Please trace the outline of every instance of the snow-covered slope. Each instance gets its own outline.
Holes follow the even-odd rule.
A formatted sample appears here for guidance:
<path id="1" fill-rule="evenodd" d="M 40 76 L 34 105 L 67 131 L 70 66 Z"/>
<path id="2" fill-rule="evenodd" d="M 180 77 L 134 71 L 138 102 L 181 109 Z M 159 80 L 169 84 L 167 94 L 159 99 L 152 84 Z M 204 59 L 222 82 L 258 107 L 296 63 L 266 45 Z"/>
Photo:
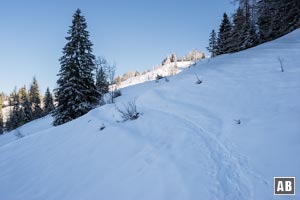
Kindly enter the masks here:
<path id="1" fill-rule="evenodd" d="M 35 120 L 20 127 L 19 128 L 8 133 L 2 134 L 4 135 L 0 135 L 0 147 L 12 142 L 13 142 L 23 137 L 26 137 L 32 134 L 34 134 L 42 130 L 45 130 L 53 127 L 52 123 L 53 119 L 51 116 L 47 116 L 40 119 Z"/>
<path id="2" fill-rule="evenodd" d="M 178 74 L 179 73 L 184 69 L 189 67 L 194 64 L 196 63 L 192 61 L 182 61 L 180 62 L 175 62 L 171 63 L 156 67 L 151 70 L 150 70 L 144 74 L 142 74 L 136 77 L 132 77 L 124 81 L 122 81 L 118 87 L 118 88 L 122 88 L 134 85 L 145 82 L 155 80 L 157 75 L 159 75 L 165 77 L 172 75 Z"/>
<path id="3" fill-rule="evenodd" d="M 84 116 L 62 126 L 46 128 L 0 147 L 0 199 L 17 200 L 55 200 L 59 199 L 70 200 L 92 199 L 129 200 L 167 200 L 211 199 L 224 200 L 273 199 L 273 176 L 294 176 L 300 178 L 300 132 L 300 59 L 300 30 L 296 31 L 275 41 L 264 44 L 255 48 L 231 55 L 225 55 L 199 63 L 195 66 L 171 78 L 169 82 L 162 80 L 158 83 L 152 81 L 122 89 L 122 96 L 117 99 L 117 106 L 122 108 L 122 103 L 135 99 L 139 110 L 143 114 L 136 120 L 122 123 L 114 105 L 106 105 L 93 110 Z M 300 195 L 297 187 L 295 196 L 275 199 L 299 199 Z M 281 72 L 278 57 L 283 58 L 285 72 Z M 200 85 L 196 84 L 196 75 L 200 76 L 204 82 Z M 105 129 L 100 131 L 104 123 Z M 240 125 L 234 120 L 240 120 Z"/>

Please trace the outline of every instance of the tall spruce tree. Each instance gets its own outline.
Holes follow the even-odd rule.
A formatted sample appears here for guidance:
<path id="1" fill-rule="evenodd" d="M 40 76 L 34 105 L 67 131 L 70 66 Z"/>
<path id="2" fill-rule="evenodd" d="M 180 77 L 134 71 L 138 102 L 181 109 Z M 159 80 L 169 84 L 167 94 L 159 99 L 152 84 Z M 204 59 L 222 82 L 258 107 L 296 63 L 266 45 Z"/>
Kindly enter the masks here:
<path id="1" fill-rule="evenodd" d="M 262 0 L 258 2 L 258 20 L 257 22 L 259 30 L 259 35 L 260 43 L 262 43 L 268 41 L 272 39 L 272 29 L 273 23 L 274 13 L 276 13 L 272 0 Z"/>
<path id="2" fill-rule="evenodd" d="M 216 56 L 217 46 L 217 36 L 215 30 L 212 30 L 210 34 L 209 43 L 209 47 L 207 47 L 207 50 L 211 53 L 211 57 L 215 57 Z"/>
<path id="3" fill-rule="evenodd" d="M 58 74 L 59 78 L 57 82 L 58 88 L 55 89 L 55 94 L 57 102 L 57 107 L 53 113 L 54 119 L 53 125 L 60 125 L 77 118 L 83 115 L 93 108 L 99 101 L 99 94 L 94 83 L 93 75 L 93 71 L 95 67 L 94 62 L 95 57 L 92 53 L 92 44 L 89 38 L 89 33 L 87 30 L 87 24 L 85 18 L 78 8 L 73 16 L 72 25 L 68 33 L 69 36 L 66 37 L 67 43 L 63 49 L 63 55 L 60 59 L 61 68 Z"/>
<path id="4" fill-rule="evenodd" d="M 233 22 L 232 37 L 233 38 L 231 45 L 231 52 L 237 52 L 241 50 L 243 50 L 243 44 L 247 36 L 246 33 L 247 30 L 245 25 L 246 21 L 246 16 L 245 18 L 244 10 L 240 7 L 239 6 L 237 10 L 233 16 Z"/>
<path id="5" fill-rule="evenodd" d="M 245 19 L 242 30 L 242 39 L 243 37 L 242 49 L 247 49 L 257 45 L 258 43 L 258 37 L 256 32 L 255 21 L 253 13 L 251 13 L 252 8 L 251 7 L 250 3 L 247 1 L 245 2 L 244 11 Z"/>
<path id="6" fill-rule="evenodd" d="M 55 107 L 53 102 L 53 98 L 51 93 L 49 87 L 47 87 L 43 101 L 44 106 L 43 107 L 43 114 L 46 115 L 47 115 L 53 111 Z"/>
<path id="7" fill-rule="evenodd" d="M 250 48 L 255 46 L 259 44 L 259 37 L 257 33 L 256 28 L 254 23 L 251 23 L 249 33 L 246 44 L 245 45 L 246 48 Z"/>
<path id="8" fill-rule="evenodd" d="M 17 92 L 16 91 L 12 94 L 14 94 L 14 98 L 13 96 L 14 102 L 13 100 L 14 104 L 12 110 L 10 112 L 9 118 L 7 123 L 6 126 L 9 131 L 17 128 L 23 125 L 24 123 L 23 119 L 24 119 L 22 108 Z"/>
<path id="9" fill-rule="evenodd" d="M 108 74 L 107 72 L 109 68 L 109 65 L 106 59 L 102 57 L 98 57 L 98 58 L 96 61 L 96 85 L 97 89 L 100 94 L 101 101 L 102 100 L 104 99 L 101 97 L 105 96 L 103 95 L 109 92 L 109 87 Z M 103 103 L 104 101 L 100 102 Z"/>
<path id="10" fill-rule="evenodd" d="M 231 52 L 232 34 L 232 25 L 230 20 L 227 14 L 225 13 L 224 13 L 222 22 L 221 23 L 218 34 L 217 47 L 217 49 L 216 54 L 219 55 L 229 53 Z"/>
<path id="11" fill-rule="evenodd" d="M 36 119 L 42 117 L 41 101 L 40 97 L 39 86 L 36 78 L 34 77 L 30 87 L 29 93 L 30 101 L 31 105 L 32 103 L 33 114 L 32 112 L 33 118 L 34 119 Z"/>
<path id="12" fill-rule="evenodd" d="M 101 66 L 97 69 L 96 80 L 96 85 L 97 89 L 99 92 L 101 96 L 101 97 L 109 91 L 109 82 L 107 80 L 107 76 L 105 72 L 105 69 Z"/>
<path id="13" fill-rule="evenodd" d="M 23 114 L 22 115 L 23 117 L 22 122 L 25 123 L 30 122 L 33 118 L 33 113 L 32 109 L 31 104 L 29 101 L 28 92 L 27 94 L 26 86 L 23 86 L 20 90 L 19 92 L 20 104 L 21 105 Z"/>

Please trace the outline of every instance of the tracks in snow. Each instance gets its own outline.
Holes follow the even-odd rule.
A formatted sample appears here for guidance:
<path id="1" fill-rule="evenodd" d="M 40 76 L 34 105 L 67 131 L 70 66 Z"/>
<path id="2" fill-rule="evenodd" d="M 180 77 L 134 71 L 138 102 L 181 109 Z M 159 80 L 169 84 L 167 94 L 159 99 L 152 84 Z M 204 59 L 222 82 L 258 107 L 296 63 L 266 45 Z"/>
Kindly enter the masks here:
<path id="1" fill-rule="evenodd" d="M 193 116 L 199 115 L 199 110 L 194 110 L 200 106 L 196 105 L 189 106 L 182 102 L 166 98 L 165 95 L 160 95 L 152 91 L 150 94 L 155 96 L 156 100 L 159 99 L 161 108 L 148 107 L 149 104 L 143 104 L 143 106 L 150 110 L 175 118 L 191 130 L 187 133 L 193 133 L 185 137 L 190 137 L 188 138 L 201 146 L 190 149 L 188 149 L 196 152 L 185 152 L 187 153 L 191 153 L 199 166 L 199 170 L 205 170 L 206 178 L 211 179 L 210 186 L 212 199 L 230 199 L 234 200 L 237 199 L 241 200 L 246 199 L 253 199 L 253 195 L 249 176 L 255 174 L 247 165 L 247 160 L 232 149 L 227 141 L 221 140 L 217 131 L 221 130 L 222 120 L 210 113 L 206 113 L 203 108 L 201 118 L 203 121 L 203 117 L 211 123 L 208 124 L 214 124 L 218 127 L 211 129 L 209 126 L 209 131 L 201 126 L 201 121 L 194 117 Z M 186 161 L 176 155 L 176 151 L 168 153 L 179 166 Z M 196 159 L 197 153 L 201 158 L 205 152 L 208 159 L 205 162 L 206 167 L 201 167 L 204 163 Z M 184 113 L 180 111 L 184 109 Z M 188 168 L 190 166 L 182 166 Z M 200 182 L 204 180 L 199 180 Z"/>

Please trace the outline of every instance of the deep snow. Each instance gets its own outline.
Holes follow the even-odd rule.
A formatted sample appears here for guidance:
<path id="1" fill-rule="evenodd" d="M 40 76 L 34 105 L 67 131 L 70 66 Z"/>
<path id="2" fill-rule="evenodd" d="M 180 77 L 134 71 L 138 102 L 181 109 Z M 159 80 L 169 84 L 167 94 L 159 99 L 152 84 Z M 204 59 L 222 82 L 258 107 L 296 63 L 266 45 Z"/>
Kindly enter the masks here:
<path id="1" fill-rule="evenodd" d="M 273 199 L 273 176 L 296 176 L 296 196 L 275 197 L 278 199 L 300 199 L 299 181 L 300 177 L 300 77 L 300 31 L 297 30 L 282 38 L 236 54 L 226 55 L 203 61 L 175 76 L 169 78 L 169 82 L 162 80 L 158 83 L 151 81 L 122 89 L 122 96 L 116 99 L 118 108 L 127 102 L 135 99 L 142 116 L 136 120 L 122 123 L 114 105 L 110 104 L 95 109 L 84 116 L 62 126 L 54 127 L 50 126 L 51 116 L 38 120 L 21 127 L 18 131 L 25 133 L 25 137 L 18 139 L 9 133 L 0 137 L 0 199 L 15 200 L 55 200 L 59 199 L 70 200 L 92 199 L 129 200 L 164 200 L 215 199 L 220 200 Z M 281 73 L 278 57 L 284 58 L 285 72 Z M 195 84 L 197 75 L 204 81 L 201 85 Z M 106 128 L 100 132 L 103 123 Z M 237 124 L 235 120 L 240 120 L 242 124 Z"/>

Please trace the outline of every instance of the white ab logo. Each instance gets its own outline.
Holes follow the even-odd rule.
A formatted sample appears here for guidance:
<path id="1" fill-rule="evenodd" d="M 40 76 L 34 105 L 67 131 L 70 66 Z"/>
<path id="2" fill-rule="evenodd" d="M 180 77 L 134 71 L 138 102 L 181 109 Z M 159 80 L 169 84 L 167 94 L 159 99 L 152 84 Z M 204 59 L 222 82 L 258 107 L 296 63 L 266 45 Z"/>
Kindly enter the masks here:
<path id="1" fill-rule="evenodd" d="M 295 177 L 274 177 L 274 195 L 295 195 Z"/>
<path id="2" fill-rule="evenodd" d="M 284 191 L 288 192 L 292 191 L 293 187 L 292 189 L 292 182 L 290 181 L 284 181 L 286 182 L 282 181 L 280 181 L 278 182 L 277 191 L 280 192 L 284 192 Z M 284 186 L 285 184 L 285 188 Z"/>

